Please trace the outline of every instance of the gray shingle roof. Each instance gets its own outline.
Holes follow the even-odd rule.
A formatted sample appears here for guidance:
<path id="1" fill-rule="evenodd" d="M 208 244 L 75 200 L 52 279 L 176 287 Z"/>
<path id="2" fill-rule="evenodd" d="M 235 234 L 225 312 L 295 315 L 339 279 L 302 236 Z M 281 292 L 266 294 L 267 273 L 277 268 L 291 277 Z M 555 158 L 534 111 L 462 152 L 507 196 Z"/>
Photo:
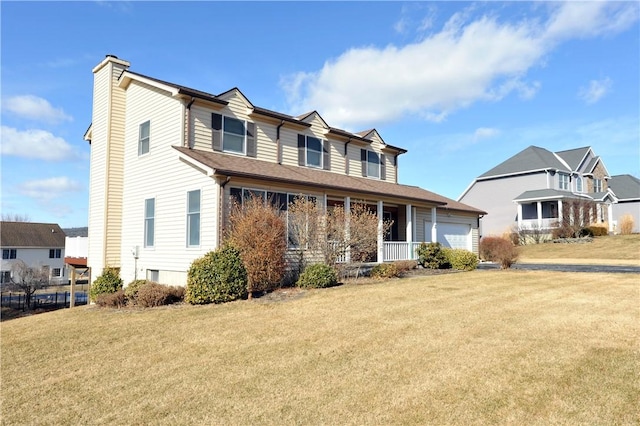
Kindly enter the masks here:
<path id="1" fill-rule="evenodd" d="M 418 187 L 398 184 L 380 180 L 345 175 L 303 167 L 285 165 L 249 158 L 224 154 L 215 152 L 197 150 L 180 147 L 173 147 L 179 152 L 223 175 L 252 178 L 267 181 L 301 185 L 323 189 L 333 189 L 357 194 L 389 197 L 401 200 L 434 204 L 441 208 L 469 212 L 479 214 L 486 214 L 486 212 Z"/>
<path id="2" fill-rule="evenodd" d="M 483 179 L 513 174 L 518 174 L 549 169 L 560 170 L 570 172 L 564 164 L 551 152 L 543 148 L 532 146 L 528 147 L 485 173 L 480 175 L 478 179 Z"/>
<path id="3" fill-rule="evenodd" d="M 580 164 L 583 160 L 587 154 L 591 147 L 583 147 L 579 148 L 556 152 L 571 168 L 573 171 L 577 170 Z"/>
<path id="4" fill-rule="evenodd" d="M 58 224 L 44 223 L 18 222 L 3 222 L 0 222 L 0 246 L 9 248 L 32 247 L 55 248 L 65 248 L 65 234 Z"/>
<path id="5" fill-rule="evenodd" d="M 640 200 L 640 179 L 628 174 L 612 176 L 608 183 L 609 188 L 612 190 L 617 198 L 622 201 L 627 200 Z"/>

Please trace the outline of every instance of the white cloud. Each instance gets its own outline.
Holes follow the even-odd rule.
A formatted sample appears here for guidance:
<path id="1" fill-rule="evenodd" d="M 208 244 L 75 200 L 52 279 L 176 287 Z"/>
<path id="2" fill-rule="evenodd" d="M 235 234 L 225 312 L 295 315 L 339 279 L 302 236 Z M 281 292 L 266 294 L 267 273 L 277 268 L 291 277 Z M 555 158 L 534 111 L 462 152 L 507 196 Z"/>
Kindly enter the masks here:
<path id="1" fill-rule="evenodd" d="M 637 5 L 630 3 L 569 3 L 549 5 L 551 16 L 547 19 L 527 19 L 511 23 L 500 22 L 495 16 L 483 16 L 473 19 L 474 9 L 467 9 L 452 16 L 439 32 L 435 32 L 420 41 L 402 46 L 389 45 L 383 48 L 370 46 L 350 49 L 338 57 L 328 60 L 320 70 L 296 73 L 281 79 L 282 86 L 287 93 L 291 111 L 295 114 L 316 109 L 331 125 L 348 129 L 392 121 L 408 114 L 434 121 L 441 121 L 454 111 L 465 108 L 478 101 L 497 101 L 514 92 L 524 99 L 533 98 L 541 86 L 540 82 L 530 82 L 525 79 L 528 70 L 544 61 L 546 56 L 557 44 L 570 38 L 595 36 L 621 31 L 638 19 Z M 407 27 L 404 15 L 397 23 L 396 30 L 403 30 Z"/>
<path id="2" fill-rule="evenodd" d="M 40 202 L 46 203 L 53 200 L 64 198 L 68 198 L 69 193 L 79 192 L 83 190 L 82 184 L 67 177 L 55 177 L 47 179 L 26 181 L 18 185 L 18 192 L 25 196 L 32 198 Z"/>
<path id="3" fill-rule="evenodd" d="M 494 137 L 500 134 L 500 133 L 499 129 L 482 127 L 475 130 L 473 138 L 476 141 L 483 139 L 486 139 Z"/>
<path id="4" fill-rule="evenodd" d="M 601 80 L 591 80 L 588 86 L 580 88 L 578 95 L 580 99 L 584 100 L 588 104 L 593 104 L 599 101 L 603 97 L 610 92 L 612 86 L 612 82 L 610 78 L 605 78 Z"/>
<path id="5" fill-rule="evenodd" d="M 74 150 L 70 144 L 63 139 L 55 136 L 51 133 L 45 130 L 33 129 L 22 131 L 2 125 L 0 134 L 1 138 L 0 151 L 2 155 L 15 156 L 34 159 L 40 159 L 50 161 L 54 161 L 75 159 L 79 157 L 78 153 Z"/>
<path id="6" fill-rule="evenodd" d="M 31 95 L 24 95 L 20 96 L 16 96 L 5 99 L 2 106 L 4 109 L 21 117 L 33 120 L 43 121 L 49 123 L 57 123 L 65 121 L 72 121 L 72 117 L 68 115 L 60 108 L 54 108 L 46 99 Z"/>

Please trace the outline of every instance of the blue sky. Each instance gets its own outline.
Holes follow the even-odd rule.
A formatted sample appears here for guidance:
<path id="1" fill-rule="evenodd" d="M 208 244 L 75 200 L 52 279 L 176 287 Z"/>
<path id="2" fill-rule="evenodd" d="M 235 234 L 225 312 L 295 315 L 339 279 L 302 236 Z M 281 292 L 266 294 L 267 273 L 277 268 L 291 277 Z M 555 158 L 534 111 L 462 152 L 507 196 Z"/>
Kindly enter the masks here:
<path id="1" fill-rule="evenodd" d="M 638 2 L 507 2 L 109 2 L 1 2 L 1 145 L 2 213 L 26 215 L 33 221 L 59 223 L 62 227 L 87 226 L 90 146 L 82 138 L 91 121 L 92 70 L 108 53 L 130 62 L 132 71 L 211 93 L 220 93 L 237 86 L 255 105 L 294 115 L 316 109 L 331 126 L 354 131 L 376 128 L 386 142 L 410 151 L 399 158 L 401 184 L 417 185 L 455 200 L 476 177 L 532 144 L 554 151 L 590 146 L 602 157 L 610 173 L 640 175 L 640 6 Z"/>

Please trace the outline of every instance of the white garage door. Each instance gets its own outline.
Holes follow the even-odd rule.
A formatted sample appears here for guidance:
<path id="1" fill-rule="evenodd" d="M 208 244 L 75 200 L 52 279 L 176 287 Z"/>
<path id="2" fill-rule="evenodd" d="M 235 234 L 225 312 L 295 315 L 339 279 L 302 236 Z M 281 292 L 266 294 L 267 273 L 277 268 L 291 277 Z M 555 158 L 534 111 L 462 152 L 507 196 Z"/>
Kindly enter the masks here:
<path id="1" fill-rule="evenodd" d="M 470 225 L 462 224 L 438 223 L 437 227 L 438 233 L 438 240 L 442 245 L 446 247 L 470 250 L 471 246 L 470 241 Z"/>

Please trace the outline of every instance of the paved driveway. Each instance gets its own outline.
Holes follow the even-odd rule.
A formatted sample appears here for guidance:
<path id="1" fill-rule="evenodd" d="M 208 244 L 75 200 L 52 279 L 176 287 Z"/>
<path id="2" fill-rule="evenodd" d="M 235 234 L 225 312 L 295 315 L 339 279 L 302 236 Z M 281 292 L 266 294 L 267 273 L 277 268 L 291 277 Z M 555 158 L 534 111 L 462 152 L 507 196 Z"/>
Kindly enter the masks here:
<path id="1" fill-rule="evenodd" d="M 617 273 L 640 273 L 640 267 L 634 266 L 604 265 L 582 265 L 560 264 L 543 264 L 521 263 L 517 263 L 511 266 L 512 269 L 527 270 L 543 270 L 567 272 L 594 272 Z M 499 264 L 491 263 L 482 263 L 478 265 L 478 269 L 483 269 L 487 270 L 500 268 Z"/>

